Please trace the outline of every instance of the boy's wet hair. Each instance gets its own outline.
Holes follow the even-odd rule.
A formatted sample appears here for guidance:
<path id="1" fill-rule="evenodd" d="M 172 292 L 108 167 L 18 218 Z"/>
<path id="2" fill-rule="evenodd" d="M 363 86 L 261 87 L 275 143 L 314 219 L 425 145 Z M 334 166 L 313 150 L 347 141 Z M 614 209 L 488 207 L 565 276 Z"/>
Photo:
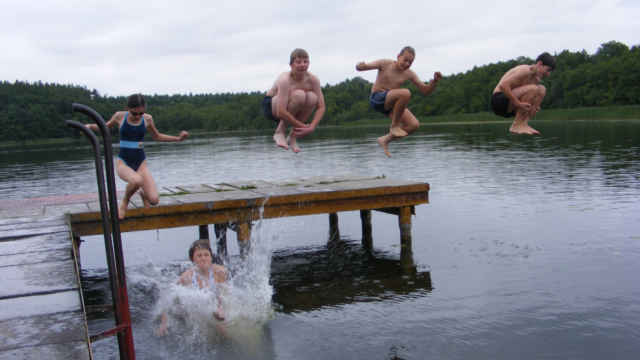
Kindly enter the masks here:
<path id="1" fill-rule="evenodd" d="M 205 239 L 201 239 L 194 241 L 190 247 L 188 252 L 189 258 L 192 262 L 193 260 L 193 256 L 196 250 L 199 249 L 203 249 L 208 250 L 212 257 L 213 259 L 214 255 L 209 244 L 209 240 Z"/>
<path id="2" fill-rule="evenodd" d="M 127 104 L 127 108 L 132 109 L 138 107 L 144 107 L 146 104 L 144 98 L 141 94 L 133 94 L 128 97 Z"/>
<path id="3" fill-rule="evenodd" d="M 544 52 L 538 56 L 536 60 L 536 62 L 541 61 L 543 65 L 549 66 L 553 72 L 556 66 L 556 62 L 554 57 L 552 56 L 547 52 Z"/>
<path id="4" fill-rule="evenodd" d="M 414 57 L 415 57 L 415 49 L 413 47 L 409 46 L 406 46 L 402 48 L 398 55 L 399 56 L 401 56 L 404 52 L 408 52 L 409 53 Z"/>
<path id="5" fill-rule="evenodd" d="M 297 48 L 293 50 L 290 56 L 290 65 L 292 65 L 296 58 L 304 58 L 308 59 L 310 57 L 309 56 L 306 50 L 299 48 Z"/>

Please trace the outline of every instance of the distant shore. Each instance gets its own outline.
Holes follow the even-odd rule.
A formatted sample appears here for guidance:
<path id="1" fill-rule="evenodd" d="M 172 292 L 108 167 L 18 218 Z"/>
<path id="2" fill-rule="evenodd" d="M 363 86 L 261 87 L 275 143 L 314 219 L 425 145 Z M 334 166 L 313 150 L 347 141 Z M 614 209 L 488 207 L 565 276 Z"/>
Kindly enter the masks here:
<path id="1" fill-rule="evenodd" d="M 560 121 L 583 120 L 640 120 L 640 105 L 597 107 L 562 109 L 544 109 L 532 120 L 532 124 L 537 120 L 555 120 Z M 429 116 L 419 118 L 421 125 L 465 124 L 482 123 L 510 123 L 513 119 L 506 119 L 487 112 L 479 113 L 455 114 Z M 73 138 L 62 138 L 42 139 L 23 141 L 10 141 L 0 142 L 0 151 L 7 151 L 27 147 L 54 147 L 64 145 L 71 145 L 75 143 L 86 145 L 86 141 L 83 137 Z M 385 116 L 354 121 L 336 125 L 330 122 L 319 125 L 323 128 L 348 128 L 362 126 L 384 126 L 390 122 Z M 203 130 L 190 130 L 191 137 L 215 134 L 226 134 L 254 132 L 269 132 L 269 129 L 238 129 L 234 130 L 214 132 Z"/>

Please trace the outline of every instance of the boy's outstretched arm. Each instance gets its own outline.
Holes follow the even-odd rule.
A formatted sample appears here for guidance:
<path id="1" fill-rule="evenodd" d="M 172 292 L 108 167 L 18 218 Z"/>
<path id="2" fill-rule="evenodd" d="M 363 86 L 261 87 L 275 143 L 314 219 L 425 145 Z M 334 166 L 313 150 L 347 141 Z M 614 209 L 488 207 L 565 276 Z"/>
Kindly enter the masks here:
<path id="1" fill-rule="evenodd" d="M 383 60 L 377 60 L 369 63 L 361 61 L 356 64 L 356 70 L 359 71 L 365 71 L 369 70 L 380 69 L 383 62 Z"/>
<path id="2" fill-rule="evenodd" d="M 435 89 L 442 76 L 440 72 L 435 72 L 434 75 L 433 79 L 427 84 L 424 83 L 418 79 L 417 75 L 412 76 L 410 79 L 418 88 L 419 91 L 424 95 L 430 95 Z"/>

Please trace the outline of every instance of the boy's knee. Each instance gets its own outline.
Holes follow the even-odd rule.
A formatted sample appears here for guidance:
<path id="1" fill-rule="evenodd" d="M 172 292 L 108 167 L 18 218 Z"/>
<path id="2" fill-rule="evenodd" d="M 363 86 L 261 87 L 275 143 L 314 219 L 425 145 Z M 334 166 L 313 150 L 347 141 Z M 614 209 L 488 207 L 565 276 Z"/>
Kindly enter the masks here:
<path id="1" fill-rule="evenodd" d="M 537 85 L 537 89 L 538 93 L 539 96 L 544 97 L 546 94 L 546 87 L 543 85 Z"/>
<path id="2" fill-rule="evenodd" d="M 306 100 L 306 96 L 305 91 L 301 90 L 294 90 L 290 95 L 290 103 L 293 104 L 297 105 L 304 104 Z"/>
<path id="3" fill-rule="evenodd" d="M 408 99 L 411 97 L 411 93 L 409 89 L 403 88 L 402 89 L 398 89 L 399 91 L 399 93 L 398 93 L 400 97 Z"/>
<path id="4" fill-rule="evenodd" d="M 314 107 L 317 105 L 318 99 L 317 95 L 315 93 L 311 92 L 307 92 L 306 95 L 306 106 L 310 107 Z"/>

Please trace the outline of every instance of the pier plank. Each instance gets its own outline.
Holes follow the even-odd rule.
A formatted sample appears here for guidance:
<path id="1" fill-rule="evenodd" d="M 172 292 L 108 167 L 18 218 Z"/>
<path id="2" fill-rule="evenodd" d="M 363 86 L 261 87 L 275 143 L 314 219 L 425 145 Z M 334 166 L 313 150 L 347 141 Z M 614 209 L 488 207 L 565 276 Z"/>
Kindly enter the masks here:
<path id="1" fill-rule="evenodd" d="M 43 234 L 15 239 L 12 241 L 0 241 L 0 255 L 11 255 L 35 252 L 39 252 L 54 251 L 62 249 L 71 250 L 71 241 L 69 238 L 69 232 L 59 232 L 57 233 Z"/>
<path id="2" fill-rule="evenodd" d="M 73 260 L 69 258 L 64 261 L 0 267 L 0 278 L 3 284 L 0 288 L 0 298 L 18 296 L 22 296 L 37 293 L 59 291 L 63 291 L 71 289 L 79 289 L 76 281 L 75 266 Z"/>
<path id="3" fill-rule="evenodd" d="M 68 232 L 69 230 L 68 225 L 57 225 L 55 226 L 48 226 L 29 228 L 25 229 L 5 230 L 0 230 L 0 241 L 5 241 L 10 240 L 16 238 L 39 235 L 60 232 Z"/>

